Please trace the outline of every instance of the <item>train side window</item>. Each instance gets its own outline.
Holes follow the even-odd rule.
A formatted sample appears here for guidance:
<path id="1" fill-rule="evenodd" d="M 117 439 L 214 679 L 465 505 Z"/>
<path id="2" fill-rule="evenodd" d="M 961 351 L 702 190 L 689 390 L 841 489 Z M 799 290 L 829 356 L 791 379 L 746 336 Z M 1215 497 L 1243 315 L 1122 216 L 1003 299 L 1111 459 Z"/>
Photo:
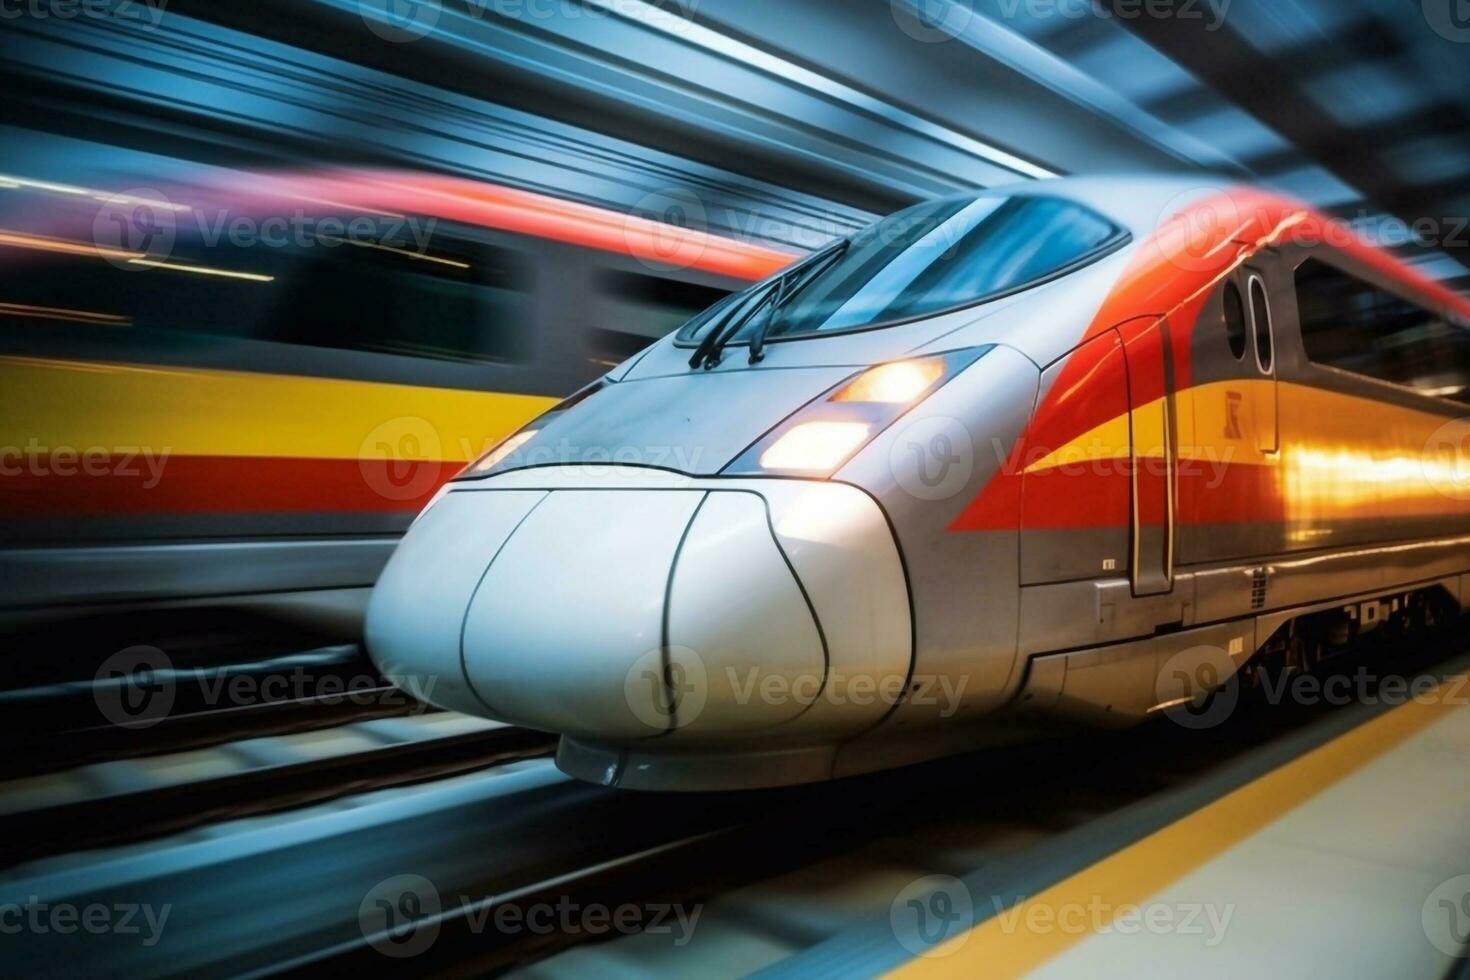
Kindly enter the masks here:
<path id="1" fill-rule="evenodd" d="M 1226 337 L 1232 355 L 1238 360 L 1243 359 L 1246 350 L 1247 338 L 1246 316 L 1242 297 L 1238 286 L 1232 281 L 1226 281 L 1223 297 L 1223 314 Z"/>
<path id="2" fill-rule="evenodd" d="M 1274 331 L 1268 298 L 1263 279 L 1253 274 L 1248 281 L 1251 305 L 1256 357 L 1258 367 L 1263 374 L 1271 373 L 1274 360 Z"/>
<path id="3" fill-rule="evenodd" d="M 679 328 L 697 314 L 715 304 L 729 294 L 729 290 L 660 276 L 608 270 L 598 277 L 603 299 L 600 320 L 592 331 L 590 353 L 593 358 L 617 363 L 639 352 L 655 341 Z"/>
<path id="4" fill-rule="evenodd" d="M 505 249 L 436 240 L 420 258 L 399 250 L 342 244 L 301 250 L 300 264 L 278 296 L 275 311 L 259 336 L 284 343 L 468 362 L 517 362 L 527 360 L 532 349 L 529 316 L 529 270 L 522 256 Z"/>
<path id="5" fill-rule="evenodd" d="M 1317 260 L 1308 260 L 1296 270 L 1296 287 L 1304 347 L 1312 363 L 1415 389 L 1424 394 L 1470 404 L 1470 330 L 1449 321 L 1445 316 Z"/>
<path id="6" fill-rule="evenodd" d="M 77 327 L 127 328 L 129 342 L 171 344 L 186 336 L 220 337 L 471 362 L 514 362 L 528 360 L 532 341 L 529 317 L 529 266 L 522 256 L 504 249 L 436 241 L 421 257 L 374 243 L 276 247 L 258 243 L 244 246 L 181 239 L 151 266 L 107 261 L 98 256 L 0 249 L 15 274 L 0 292 L 0 314 L 8 322 L 68 322 Z"/>

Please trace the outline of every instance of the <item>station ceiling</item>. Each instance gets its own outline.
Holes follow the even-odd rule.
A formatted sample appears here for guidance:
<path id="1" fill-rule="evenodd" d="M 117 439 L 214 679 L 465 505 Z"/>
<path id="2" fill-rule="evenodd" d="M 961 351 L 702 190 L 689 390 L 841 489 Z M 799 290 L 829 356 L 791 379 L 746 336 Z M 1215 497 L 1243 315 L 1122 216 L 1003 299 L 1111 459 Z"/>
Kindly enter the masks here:
<path id="1" fill-rule="evenodd" d="M 841 211 L 840 232 L 861 214 L 880 212 L 944 191 L 1082 171 L 1163 170 L 1242 177 L 1276 186 L 1343 217 L 1455 288 L 1470 289 L 1470 59 L 1470 24 L 1451 0 L 430 0 L 407 29 L 364 29 L 387 0 L 265 0 L 248 6 L 177 0 L 169 10 L 501 105 L 832 202 Z"/>

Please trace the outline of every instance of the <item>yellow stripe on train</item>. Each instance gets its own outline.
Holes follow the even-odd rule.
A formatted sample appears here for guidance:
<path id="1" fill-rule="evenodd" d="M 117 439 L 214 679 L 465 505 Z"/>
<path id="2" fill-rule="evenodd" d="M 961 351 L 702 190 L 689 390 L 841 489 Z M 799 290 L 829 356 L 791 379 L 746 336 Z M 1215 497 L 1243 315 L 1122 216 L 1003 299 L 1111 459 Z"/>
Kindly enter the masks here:
<path id="1" fill-rule="evenodd" d="M 59 449 L 83 452 L 100 448 L 110 452 L 144 449 L 172 454 L 336 459 L 401 458 L 465 462 L 477 457 L 498 440 L 557 403 L 555 398 L 361 381 L 183 367 L 0 357 L 0 389 L 6 393 L 0 444 L 38 455 Z"/>
<path id="2" fill-rule="evenodd" d="M 1450 445 L 1445 430 L 1455 424 L 1450 417 L 1367 398 L 1281 381 L 1276 391 L 1280 438 L 1298 452 L 1329 453 L 1347 451 L 1359 457 L 1381 455 L 1395 459 L 1433 457 Z M 1254 465 L 1281 465 L 1281 453 L 1261 451 L 1255 430 L 1270 423 L 1269 416 L 1257 417 L 1261 400 L 1270 397 L 1272 382 L 1263 378 L 1205 383 L 1174 394 L 1176 454 L 1180 459 Z M 1096 460 L 1125 459 L 1131 454 L 1130 416 L 1125 412 L 1077 436 L 1026 466 L 1027 473 Z M 1138 409 L 1142 431 L 1158 431 L 1163 398 Z M 1143 455 L 1157 457 L 1163 454 L 1162 446 L 1148 446 Z"/>

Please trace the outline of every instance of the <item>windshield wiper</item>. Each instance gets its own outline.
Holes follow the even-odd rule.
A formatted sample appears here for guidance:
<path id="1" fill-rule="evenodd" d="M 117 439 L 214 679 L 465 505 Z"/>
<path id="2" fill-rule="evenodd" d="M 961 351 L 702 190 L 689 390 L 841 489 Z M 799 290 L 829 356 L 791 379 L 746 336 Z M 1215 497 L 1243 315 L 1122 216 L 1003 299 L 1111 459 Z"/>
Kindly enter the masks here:
<path id="1" fill-rule="evenodd" d="M 848 252 L 852 239 L 844 238 L 830 246 L 810 263 L 779 280 L 774 300 L 764 320 L 754 332 L 750 340 L 749 364 L 755 364 L 763 359 L 766 340 L 782 308 L 790 299 L 794 298 L 801 287 L 836 264 Z"/>
<path id="2" fill-rule="evenodd" d="M 736 314 L 742 304 L 737 303 L 728 315 L 729 319 L 712 327 L 696 349 L 689 362 L 691 369 L 702 365 L 707 371 L 721 363 L 723 350 L 734 336 L 750 321 L 751 317 L 766 305 L 776 293 L 780 279 L 768 285 L 764 296 L 757 300 L 746 299 L 749 307 L 745 312 Z"/>
<path id="3" fill-rule="evenodd" d="M 721 363 L 723 351 L 733 339 L 761 310 L 770 305 L 766 318 L 752 337 L 750 364 L 762 360 L 765 339 L 779 309 L 796 294 L 796 289 L 844 255 L 851 243 L 850 239 L 842 239 L 816 253 L 798 267 L 772 281 L 758 300 L 747 299 L 748 308 L 742 313 L 738 301 L 730 310 L 723 321 L 712 325 L 689 359 L 689 367 L 711 369 Z"/>

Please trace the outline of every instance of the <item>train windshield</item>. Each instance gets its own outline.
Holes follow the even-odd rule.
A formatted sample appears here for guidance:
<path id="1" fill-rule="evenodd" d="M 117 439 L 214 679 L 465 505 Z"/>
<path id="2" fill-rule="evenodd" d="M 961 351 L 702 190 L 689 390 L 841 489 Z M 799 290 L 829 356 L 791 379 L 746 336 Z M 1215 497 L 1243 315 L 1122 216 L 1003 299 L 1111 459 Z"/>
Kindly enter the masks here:
<path id="1" fill-rule="evenodd" d="M 726 342 L 742 343 L 758 332 L 766 338 L 795 337 L 888 326 L 997 298 L 1080 267 L 1122 243 L 1126 233 L 1103 217 L 1073 202 L 1044 196 L 985 196 L 940 199 L 915 206 L 883 219 L 833 248 L 822 250 L 798 266 L 715 307 L 686 325 L 678 336 L 679 342 L 697 342 L 711 329 L 730 330 L 742 316 L 745 320 Z"/>

